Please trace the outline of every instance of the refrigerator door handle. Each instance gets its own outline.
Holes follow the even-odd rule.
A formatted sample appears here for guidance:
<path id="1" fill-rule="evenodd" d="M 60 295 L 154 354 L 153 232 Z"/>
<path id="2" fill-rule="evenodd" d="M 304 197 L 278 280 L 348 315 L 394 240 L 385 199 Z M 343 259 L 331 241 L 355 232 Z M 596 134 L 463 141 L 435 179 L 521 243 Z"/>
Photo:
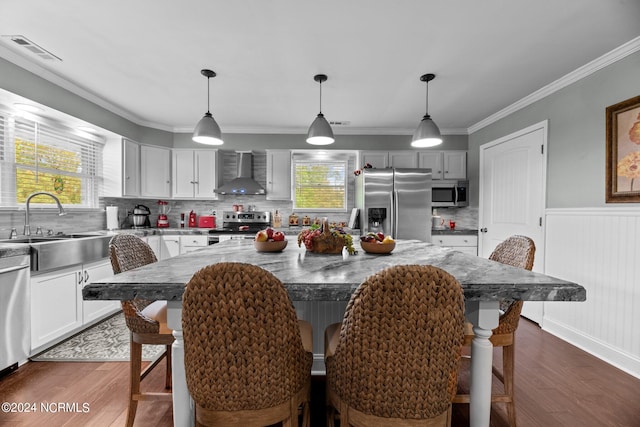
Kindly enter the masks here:
<path id="1" fill-rule="evenodd" d="M 392 207 L 391 211 L 392 237 L 395 239 L 398 234 L 398 225 L 396 219 L 396 214 L 398 211 L 398 191 L 394 190 L 392 194 L 392 203 L 393 209 Z"/>

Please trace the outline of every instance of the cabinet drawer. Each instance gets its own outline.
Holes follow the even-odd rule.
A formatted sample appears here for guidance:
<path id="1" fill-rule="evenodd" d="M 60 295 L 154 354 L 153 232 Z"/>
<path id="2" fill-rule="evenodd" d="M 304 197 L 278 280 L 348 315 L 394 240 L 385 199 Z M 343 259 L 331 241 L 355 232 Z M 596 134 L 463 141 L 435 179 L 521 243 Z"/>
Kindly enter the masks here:
<path id="1" fill-rule="evenodd" d="M 477 246 L 477 236 L 473 235 L 433 235 L 432 240 L 433 244 L 441 246 Z"/>

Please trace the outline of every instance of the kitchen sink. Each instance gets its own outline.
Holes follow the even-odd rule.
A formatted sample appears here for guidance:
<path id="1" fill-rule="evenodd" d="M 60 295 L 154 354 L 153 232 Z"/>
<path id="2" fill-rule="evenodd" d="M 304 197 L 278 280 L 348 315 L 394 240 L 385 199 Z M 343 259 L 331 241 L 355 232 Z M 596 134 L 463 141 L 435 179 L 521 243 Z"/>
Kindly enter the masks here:
<path id="1" fill-rule="evenodd" d="M 80 264 L 102 260 L 109 257 L 109 250 L 108 246 L 111 236 L 97 233 L 80 233 L 49 236 L 33 236 L 16 239 L 1 240 L 0 243 L 24 243 L 30 245 L 31 271 L 40 273 Z"/>

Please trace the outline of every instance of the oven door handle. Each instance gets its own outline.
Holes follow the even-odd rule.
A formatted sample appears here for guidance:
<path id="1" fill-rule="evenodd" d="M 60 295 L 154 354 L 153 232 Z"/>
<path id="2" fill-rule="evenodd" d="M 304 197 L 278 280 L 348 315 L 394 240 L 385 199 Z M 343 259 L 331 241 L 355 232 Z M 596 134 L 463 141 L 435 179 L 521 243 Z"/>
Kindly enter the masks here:
<path id="1" fill-rule="evenodd" d="M 16 271 L 24 269 L 29 268 L 29 265 L 27 264 L 21 264 L 21 265 L 9 267 L 1 269 L 0 270 L 0 274 L 10 273 Z"/>

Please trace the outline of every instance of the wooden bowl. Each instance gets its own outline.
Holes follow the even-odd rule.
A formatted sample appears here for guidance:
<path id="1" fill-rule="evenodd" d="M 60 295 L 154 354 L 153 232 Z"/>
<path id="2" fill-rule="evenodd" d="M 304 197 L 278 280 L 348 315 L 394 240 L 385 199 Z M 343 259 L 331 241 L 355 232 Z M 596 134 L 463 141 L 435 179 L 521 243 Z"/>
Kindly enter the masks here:
<path id="1" fill-rule="evenodd" d="M 392 252 L 395 247 L 396 243 L 394 242 L 389 243 L 369 242 L 360 241 L 360 245 L 363 250 L 368 253 L 379 254 L 387 254 Z"/>
<path id="2" fill-rule="evenodd" d="M 287 245 L 287 240 L 279 241 L 271 241 L 259 242 L 254 240 L 254 245 L 255 249 L 259 252 L 278 252 L 283 250 Z"/>

